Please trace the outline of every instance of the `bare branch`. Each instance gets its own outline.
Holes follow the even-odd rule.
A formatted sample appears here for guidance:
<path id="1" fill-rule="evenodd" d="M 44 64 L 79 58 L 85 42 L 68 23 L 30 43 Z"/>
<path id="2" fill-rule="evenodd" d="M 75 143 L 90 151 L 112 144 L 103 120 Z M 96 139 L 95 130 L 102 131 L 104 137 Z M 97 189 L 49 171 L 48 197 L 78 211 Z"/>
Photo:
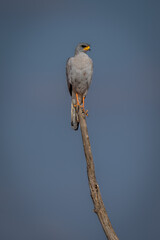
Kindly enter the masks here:
<path id="1" fill-rule="evenodd" d="M 86 159 L 87 167 L 87 171 L 88 179 L 90 190 L 91 197 L 93 201 L 94 207 L 94 211 L 98 216 L 100 222 L 104 231 L 106 236 L 107 236 L 108 240 L 118 240 L 118 238 L 112 226 L 105 208 L 101 195 L 98 183 L 97 183 L 95 174 L 95 170 L 91 148 L 89 138 L 86 121 L 85 116 L 84 112 L 83 114 L 81 107 L 78 112 L 78 114 L 81 130 L 82 138 L 84 149 Z"/>

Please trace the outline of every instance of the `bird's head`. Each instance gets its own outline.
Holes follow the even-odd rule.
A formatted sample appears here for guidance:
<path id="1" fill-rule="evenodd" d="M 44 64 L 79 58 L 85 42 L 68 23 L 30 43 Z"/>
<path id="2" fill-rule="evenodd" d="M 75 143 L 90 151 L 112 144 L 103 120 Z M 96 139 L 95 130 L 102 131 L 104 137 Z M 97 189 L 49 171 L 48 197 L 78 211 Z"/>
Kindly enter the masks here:
<path id="1" fill-rule="evenodd" d="M 77 54 L 81 52 L 84 52 L 85 53 L 89 50 L 91 50 L 90 45 L 91 44 L 83 43 L 79 43 L 76 48 L 75 50 L 75 54 Z"/>

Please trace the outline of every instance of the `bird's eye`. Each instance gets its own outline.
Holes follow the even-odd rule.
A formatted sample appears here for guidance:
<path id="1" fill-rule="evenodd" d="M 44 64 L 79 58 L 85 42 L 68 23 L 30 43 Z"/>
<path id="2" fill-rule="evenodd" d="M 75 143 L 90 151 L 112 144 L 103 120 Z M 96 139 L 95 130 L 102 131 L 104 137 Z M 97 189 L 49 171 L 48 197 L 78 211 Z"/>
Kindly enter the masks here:
<path id="1" fill-rule="evenodd" d="M 86 46 L 87 45 L 82 45 L 82 48 L 85 48 Z"/>

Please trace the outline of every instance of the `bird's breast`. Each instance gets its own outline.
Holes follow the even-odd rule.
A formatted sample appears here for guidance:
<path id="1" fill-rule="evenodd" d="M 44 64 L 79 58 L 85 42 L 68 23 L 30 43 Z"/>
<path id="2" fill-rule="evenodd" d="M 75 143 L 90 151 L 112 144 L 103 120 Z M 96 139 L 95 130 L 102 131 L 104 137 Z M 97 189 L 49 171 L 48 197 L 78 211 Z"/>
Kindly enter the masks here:
<path id="1" fill-rule="evenodd" d="M 93 68 L 92 64 L 92 60 L 89 57 L 89 56 L 83 53 L 81 53 L 74 57 L 74 59 L 72 63 L 72 80 L 71 78 L 72 86 L 73 90 L 78 93 L 80 94 L 84 94 L 88 89 L 91 82 Z"/>

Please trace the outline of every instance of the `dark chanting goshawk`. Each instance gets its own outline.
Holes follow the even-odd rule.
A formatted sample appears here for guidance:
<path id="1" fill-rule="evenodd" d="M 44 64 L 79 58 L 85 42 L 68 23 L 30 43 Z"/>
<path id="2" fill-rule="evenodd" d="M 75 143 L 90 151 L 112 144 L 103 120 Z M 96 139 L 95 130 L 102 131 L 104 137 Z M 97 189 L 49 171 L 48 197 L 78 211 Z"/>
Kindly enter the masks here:
<path id="1" fill-rule="evenodd" d="M 90 49 L 90 45 L 86 43 L 79 43 L 76 48 L 74 57 L 71 57 L 67 60 L 66 69 L 67 82 L 69 91 L 72 98 L 71 105 L 71 125 L 74 130 L 78 130 L 79 123 L 77 114 L 76 110 L 76 106 L 82 107 L 85 114 L 86 113 L 87 114 L 84 108 L 84 100 L 87 94 L 89 87 L 91 83 L 93 71 L 93 64 L 92 59 L 85 53 Z"/>

